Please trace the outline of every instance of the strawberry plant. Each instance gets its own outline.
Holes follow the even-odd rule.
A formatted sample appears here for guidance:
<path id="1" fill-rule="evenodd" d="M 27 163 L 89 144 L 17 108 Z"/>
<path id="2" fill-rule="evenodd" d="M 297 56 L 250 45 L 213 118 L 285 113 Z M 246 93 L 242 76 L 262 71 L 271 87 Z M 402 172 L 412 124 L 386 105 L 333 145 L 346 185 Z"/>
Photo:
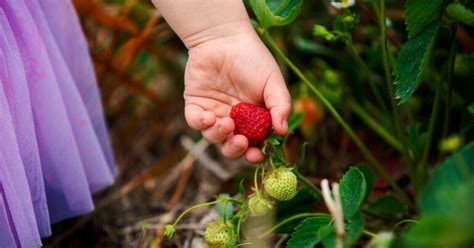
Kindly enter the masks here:
<path id="1" fill-rule="evenodd" d="M 395 25 L 387 15 L 386 0 L 360 1 L 331 1 L 336 8 L 331 16 L 332 26 L 305 18 L 304 26 L 311 22 L 311 39 L 302 37 L 294 46 L 281 47 L 284 40 L 279 29 L 287 30 L 302 12 L 303 17 L 315 6 L 300 0 L 275 1 L 261 0 L 248 0 L 248 5 L 254 12 L 254 27 L 272 52 L 288 70 L 290 80 L 295 81 L 294 93 L 296 100 L 294 115 L 289 119 L 289 134 L 283 138 L 271 133 L 271 115 L 264 107 L 245 103 L 236 104 L 229 114 L 235 123 L 235 133 L 247 136 L 250 146 L 260 147 L 266 158 L 254 171 L 251 190 L 241 185 L 238 195 L 221 195 L 214 201 L 197 205 L 185 211 L 173 224 L 166 227 L 165 233 L 169 238 L 176 233 L 176 225 L 189 210 L 216 205 L 220 217 L 207 226 L 204 237 L 210 247 L 229 247 L 262 244 L 272 247 L 275 241 L 272 237 L 279 237 L 287 247 L 300 248 L 320 246 L 329 247 L 470 247 L 474 242 L 474 217 L 472 209 L 474 197 L 474 145 L 471 141 L 474 124 L 472 56 L 468 56 L 458 49 L 459 32 L 472 31 L 474 20 L 473 4 L 467 1 L 433 0 L 408 0 L 405 5 L 403 22 Z M 288 151 L 292 137 L 300 132 L 309 140 L 317 139 L 314 127 L 319 127 L 322 118 L 328 118 L 345 133 L 338 142 L 347 144 L 344 149 L 355 149 L 360 156 L 348 162 L 346 171 L 340 175 L 315 178 L 311 173 L 319 168 L 308 166 L 317 160 L 317 154 L 308 154 L 306 143 L 300 146 L 299 156 L 290 157 Z M 389 155 L 381 155 L 380 147 L 371 145 L 357 127 L 349 123 L 348 115 L 357 118 L 361 126 L 380 142 Z M 310 65 L 291 57 L 291 47 L 321 55 Z M 245 224 L 253 219 L 267 219 L 271 224 L 267 229 L 256 228 L 244 233 Z M 344 50 L 347 56 L 342 59 L 352 61 L 350 68 L 338 68 L 323 59 L 341 61 L 335 48 Z M 353 71 L 351 76 L 342 76 L 342 70 Z M 369 51 L 361 55 L 360 47 L 364 47 Z M 360 38 L 366 34 L 370 39 Z M 454 79 L 465 79 L 468 83 Z"/>

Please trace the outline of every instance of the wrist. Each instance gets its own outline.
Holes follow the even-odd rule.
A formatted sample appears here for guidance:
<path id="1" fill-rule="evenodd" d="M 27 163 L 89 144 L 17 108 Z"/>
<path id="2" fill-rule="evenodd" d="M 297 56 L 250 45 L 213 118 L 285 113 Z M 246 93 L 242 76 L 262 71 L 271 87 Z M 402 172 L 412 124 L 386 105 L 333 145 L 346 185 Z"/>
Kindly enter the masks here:
<path id="1" fill-rule="evenodd" d="M 181 38 L 186 47 L 189 49 L 205 44 L 213 42 L 230 42 L 241 37 L 258 37 L 248 17 L 238 20 L 231 21 L 212 26 L 195 33 L 185 36 Z"/>
<path id="2" fill-rule="evenodd" d="M 153 0 L 153 2 L 167 22 L 188 48 L 191 48 L 208 41 L 237 35 L 243 33 L 254 31 L 242 0 L 194 0 L 190 1 L 178 0 Z"/>

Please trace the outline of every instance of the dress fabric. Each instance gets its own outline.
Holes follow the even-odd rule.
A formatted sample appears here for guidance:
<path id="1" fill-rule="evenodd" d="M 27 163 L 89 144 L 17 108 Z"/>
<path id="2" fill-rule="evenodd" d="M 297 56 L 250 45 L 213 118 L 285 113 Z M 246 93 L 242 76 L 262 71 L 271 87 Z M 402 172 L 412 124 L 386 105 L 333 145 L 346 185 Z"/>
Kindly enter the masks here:
<path id="1" fill-rule="evenodd" d="M 87 45 L 77 16 L 70 0 L 0 0 L 0 247 L 37 247 L 41 245 L 41 238 L 51 235 L 50 225 L 64 219 L 80 215 L 94 210 L 91 193 L 99 191 L 112 184 L 115 172 L 115 165 L 108 136 L 96 80 Z"/>

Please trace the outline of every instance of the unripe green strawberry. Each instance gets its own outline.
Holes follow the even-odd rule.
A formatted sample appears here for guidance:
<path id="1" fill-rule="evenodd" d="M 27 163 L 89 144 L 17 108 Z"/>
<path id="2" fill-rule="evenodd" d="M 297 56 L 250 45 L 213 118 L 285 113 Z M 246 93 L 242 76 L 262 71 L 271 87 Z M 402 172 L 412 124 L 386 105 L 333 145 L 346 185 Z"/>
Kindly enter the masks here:
<path id="1" fill-rule="evenodd" d="M 264 191 L 270 196 L 278 200 L 283 201 L 287 201 L 292 199 L 295 195 L 297 191 L 297 178 L 290 168 L 280 168 L 270 172 L 264 179 Z"/>
<path id="2" fill-rule="evenodd" d="M 273 202 L 258 195 L 258 194 L 254 194 L 249 197 L 248 202 L 250 212 L 251 216 L 262 216 L 267 214 L 273 207 Z"/>
<path id="3" fill-rule="evenodd" d="M 230 222 L 225 223 L 222 221 L 218 221 L 208 224 L 207 228 L 206 228 L 204 236 L 205 240 L 210 248 L 230 248 L 235 246 L 236 239 L 233 226 Z"/>

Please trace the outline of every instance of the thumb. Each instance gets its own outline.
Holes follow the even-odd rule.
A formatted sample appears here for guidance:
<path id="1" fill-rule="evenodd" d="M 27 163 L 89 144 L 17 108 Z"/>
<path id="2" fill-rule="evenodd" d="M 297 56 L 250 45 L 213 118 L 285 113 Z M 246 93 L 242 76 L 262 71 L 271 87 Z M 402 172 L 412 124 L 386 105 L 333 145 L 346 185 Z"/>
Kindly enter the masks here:
<path id="1" fill-rule="evenodd" d="M 263 95 L 264 97 L 265 106 L 270 110 L 272 121 L 272 125 L 275 132 L 279 135 L 286 135 L 288 131 L 288 118 L 290 114 L 291 110 L 291 98 L 287 88 L 283 77 L 280 71 L 278 70 L 271 74 L 265 86 Z"/>

